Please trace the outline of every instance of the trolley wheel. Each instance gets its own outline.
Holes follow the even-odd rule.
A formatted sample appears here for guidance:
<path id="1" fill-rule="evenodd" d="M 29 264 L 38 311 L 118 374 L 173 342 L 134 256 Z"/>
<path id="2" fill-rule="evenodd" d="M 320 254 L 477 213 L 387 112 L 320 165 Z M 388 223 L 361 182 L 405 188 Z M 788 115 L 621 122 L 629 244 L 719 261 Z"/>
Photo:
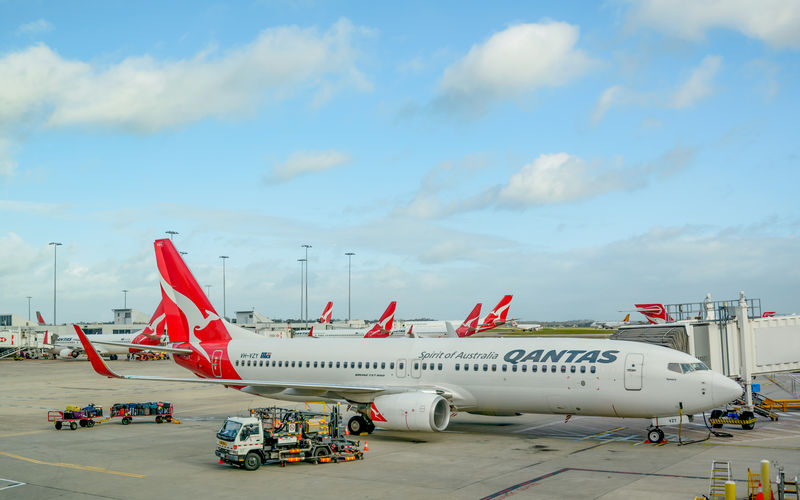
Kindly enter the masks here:
<path id="1" fill-rule="evenodd" d="M 659 428 L 654 428 L 648 431 L 648 438 L 651 443 L 660 443 L 664 439 L 664 435 L 663 431 Z"/>
<path id="2" fill-rule="evenodd" d="M 91 419 L 87 421 L 87 427 L 91 428 L 92 427 L 95 425 L 95 422 Z"/>
<path id="3" fill-rule="evenodd" d="M 158 424 L 162 423 L 162 417 L 160 416 L 156 416 L 155 418 L 155 422 Z"/>
<path id="4" fill-rule="evenodd" d="M 253 452 L 249 452 L 246 456 L 245 461 L 244 459 L 243 467 L 245 470 L 252 471 L 256 470 L 260 467 L 261 463 L 261 459 L 257 453 Z"/>
<path id="5" fill-rule="evenodd" d="M 740 413 L 740 419 L 742 420 L 746 420 L 754 418 L 754 414 L 751 412 L 747 411 Z M 755 426 L 755 422 L 747 424 L 742 424 L 742 429 L 745 430 L 752 430 Z"/>
<path id="6" fill-rule="evenodd" d="M 62 427 L 62 422 L 60 421 L 56 421 L 54 425 L 54 426 L 56 430 L 60 430 Z"/>
<path id="7" fill-rule="evenodd" d="M 123 417 L 121 422 L 123 425 L 127 425 L 130 424 L 131 420 L 130 417 L 126 417 L 128 416 L 124 417 Z"/>
<path id="8" fill-rule="evenodd" d="M 170 415 L 166 416 L 163 418 L 167 421 L 165 422 L 172 422 L 172 416 L 168 416 Z"/>
<path id="9" fill-rule="evenodd" d="M 86 419 L 82 419 L 79 421 L 79 425 L 82 427 L 86 427 L 87 425 L 87 421 Z"/>
<path id="10" fill-rule="evenodd" d="M 76 422 L 72 421 L 69 425 L 71 430 L 73 430 L 77 429 L 78 425 Z"/>

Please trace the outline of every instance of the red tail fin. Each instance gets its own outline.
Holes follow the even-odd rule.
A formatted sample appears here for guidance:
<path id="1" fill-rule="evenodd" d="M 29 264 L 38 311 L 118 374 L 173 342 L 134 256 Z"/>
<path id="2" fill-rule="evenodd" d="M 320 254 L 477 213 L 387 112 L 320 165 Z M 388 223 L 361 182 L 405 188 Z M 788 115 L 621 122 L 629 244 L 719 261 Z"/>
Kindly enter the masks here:
<path id="1" fill-rule="evenodd" d="M 45 325 L 46 323 L 40 311 L 36 311 L 37 320 L 39 325 Z"/>
<path id="2" fill-rule="evenodd" d="M 395 310 L 396 306 L 396 301 L 392 301 L 383 314 L 376 325 L 375 325 L 366 333 L 365 338 L 370 338 L 387 337 L 391 335 Z"/>
<path id="3" fill-rule="evenodd" d="M 487 331 L 501 325 L 505 324 L 513 295 L 505 295 L 490 313 L 484 319 L 478 329 L 479 332 Z"/>
<path id="4" fill-rule="evenodd" d="M 163 302 L 160 302 L 155 311 L 150 321 L 143 331 L 133 339 L 132 343 L 146 345 L 156 345 L 160 344 L 161 340 L 166 331 L 166 314 L 163 306 Z"/>
<path id="5" fill-rule="evenodd" d="M 332 301 L 329 301 L 325 307 L 321 316 L 319 320 L 320 323 L 330 323 L 332 318 Z"/>
<path id="6" fill-rule="evenodd" d="M 657 304 L 635 304 L 636 310 L 645 316 L 651 324 L 660 324 L 676 321 L 667 312 L 665 308 L 662 304 Z"/>
<path id="7" fill-rule="evenodd" d="M 470 336 L 476 333 L 480 316 L 480 312 L 482 304 L 478 302 L 465 320 L 456 330 L 456 334 L 460 337 L 465 337 Z"/>
<path id="8" fill-rule="evenodd" d="M 188 342 L 200 352 L 205 352 L 198 347 L 201 342 L 226 341 L 231 338 L 227 329 L 172 243 L 170 239 L 159 239 L 154 244 L 157 262 L 161 280 L 162 302 L 166 315 L 168 335 L 170 342 Z"/>
<path id="9" fill-rule="evenodd" d="M 314 328 L 312 325 L 311 327 L 308 334 L 309 337 L 313 337 L 313 328 Z"/>

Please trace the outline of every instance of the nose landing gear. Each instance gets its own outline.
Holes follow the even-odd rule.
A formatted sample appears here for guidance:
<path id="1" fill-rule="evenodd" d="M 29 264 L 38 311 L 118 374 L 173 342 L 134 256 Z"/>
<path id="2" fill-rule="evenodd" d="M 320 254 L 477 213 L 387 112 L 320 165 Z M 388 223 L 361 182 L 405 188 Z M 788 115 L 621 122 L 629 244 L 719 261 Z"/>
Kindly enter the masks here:
<path id="1" fill-rule="evenodd" d="M 665 436 L 663 431 L 658 427 L 652 427 L 652 426 L 648 428 L 647 436 L 650 443 L 657 444 L 663 442 Z"/>

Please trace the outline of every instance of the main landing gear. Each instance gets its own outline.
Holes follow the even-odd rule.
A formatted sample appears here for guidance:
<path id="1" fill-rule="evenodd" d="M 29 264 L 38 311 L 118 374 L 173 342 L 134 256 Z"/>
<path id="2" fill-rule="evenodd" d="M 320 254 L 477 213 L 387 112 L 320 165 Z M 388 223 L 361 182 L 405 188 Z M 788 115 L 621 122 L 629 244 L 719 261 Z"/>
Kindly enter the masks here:
<path id="1" fill-rule="evenodd" d="M 360 435 L 371 434 L 375 428 L 373 421 L 366 415 L 360 413 L 350 418 L 347 425 L 349 433 L 352 435 Z"/>

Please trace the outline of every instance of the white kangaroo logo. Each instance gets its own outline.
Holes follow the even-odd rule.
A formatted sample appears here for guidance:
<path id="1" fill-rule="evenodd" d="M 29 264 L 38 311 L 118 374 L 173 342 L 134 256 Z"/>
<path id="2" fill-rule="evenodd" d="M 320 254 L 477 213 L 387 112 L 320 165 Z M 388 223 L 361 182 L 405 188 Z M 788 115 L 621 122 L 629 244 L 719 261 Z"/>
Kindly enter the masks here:
<path id="1" fill-rule="evenodd" d="M 161 285 L 167 294 L 186 317 L 188 328 L 189 343 L 210 362 L 210 357 L 201 344 L 194 332 L 205 329 L 212 321 L 220 320 L 220 317 L 211 311 L 206 310 L 204 315 L 192 300 L 175 290 L 161 276 Z"/>

